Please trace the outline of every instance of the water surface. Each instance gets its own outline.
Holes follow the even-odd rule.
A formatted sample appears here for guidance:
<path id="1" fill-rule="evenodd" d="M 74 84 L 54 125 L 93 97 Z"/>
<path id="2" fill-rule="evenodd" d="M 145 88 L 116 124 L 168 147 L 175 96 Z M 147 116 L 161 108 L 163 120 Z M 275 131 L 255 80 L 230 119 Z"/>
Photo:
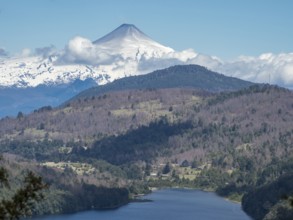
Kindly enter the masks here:
<path id="1" fill-rule="evenodd" d="M 74 214 L 50 216 L 40 218 L 36 218 L 36 220 L 91 220 L 95 219 L 110 220 L 162 220 L 166 219 L 171 220 L 251 220 L 241 209 L 241 205 L 230 202 L 220 197 L 213 193 L 196 190 L 180 189 L 165 189 L 156 191 L 144 197 L 146 199 L 151 199 L 153 202 L 145 202 L 131 203 L 116 210 L 98 211 L 87 211 Z"/>

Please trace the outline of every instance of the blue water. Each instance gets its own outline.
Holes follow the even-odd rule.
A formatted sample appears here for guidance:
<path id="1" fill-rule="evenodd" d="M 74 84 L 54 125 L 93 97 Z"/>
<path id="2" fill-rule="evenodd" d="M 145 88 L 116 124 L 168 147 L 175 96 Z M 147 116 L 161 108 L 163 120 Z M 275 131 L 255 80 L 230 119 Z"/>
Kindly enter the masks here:
<path id="1" fill-rule="evenodd" d="M 241 210 L 241 205 L 227 201 L 213 193 L 205 192 L 197 190 L 179 189 L 165 189 L 156 191 L 144 197 L 144 198 L 154 200 L 151 202 L 131 203 L 116 210 L 100 211 L 89 211 L 81 212 L 76 214 L 64 215 L 49 216 L 41 218 L 35 218 L 38 220 L 91 220 L 97 219 L 108 220 L 165 220 L 163 219 L 172 220 L 247 220 L 251 219 Z"/>

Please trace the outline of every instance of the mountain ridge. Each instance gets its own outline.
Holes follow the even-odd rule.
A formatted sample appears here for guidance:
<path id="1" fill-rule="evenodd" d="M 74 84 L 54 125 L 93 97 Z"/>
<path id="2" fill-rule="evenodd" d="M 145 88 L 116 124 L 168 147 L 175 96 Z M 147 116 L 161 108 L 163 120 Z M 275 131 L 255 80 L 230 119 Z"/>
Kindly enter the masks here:
<path id="1" fill-rule="evenodd" d="M 74 95 L 86 89 L 97 85 L 96 82 L 91 79 L 81 80 L 77 79 L 71 83 L 66 84 L 52 85 L 40 85 L 36 87 L 22 88 L 13 87 L 11 88 L 0 88 L 0 117 L 11 116 L 16 116 L 18 112 L 28 113 L 43 106 L 47 106 L 49 105 L 53 107 L 57 106 L 61 103 L 69 99 Z"/>
<path id="2" fill-rule="evenodd" d="M 199 89 L 204 90 L 211 92 L 231 91 L 241 89 L 253 85 L 254 83 L 242 80 L 232 77 L 228 77 L 222 74 L 217 73 L 209 70 L 203 66 L 195 65 L 177 65 L 165 69 L 159 70 L 149 73 L 145 75 L 125 77 L 125 78 L 116 80 L 108 84 L 87 89 L 71 99 L 72 100 L 77 98 L 106 93 L 110 91 L 118 91 L 130 89 L 147 89 L 170 88 L 182 88 L 187 87 Z"/>

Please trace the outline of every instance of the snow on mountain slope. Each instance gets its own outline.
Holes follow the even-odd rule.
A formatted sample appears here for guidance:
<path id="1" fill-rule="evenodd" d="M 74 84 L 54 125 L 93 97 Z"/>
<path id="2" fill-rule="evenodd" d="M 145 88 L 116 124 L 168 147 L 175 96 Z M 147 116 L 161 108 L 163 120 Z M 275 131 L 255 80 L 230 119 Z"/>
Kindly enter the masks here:
<path id="1" fill-rule="evenodd" d="M 113 80 L 127 76 L 147 73 L 158 68 L 164 68 L 176 64 L 180 64 L 188 59 L 197 56 L 193 51 L 184 51 L 183 60 L 178 59 L 178 53 L 171 48 L 162 45 L 153 40 L 133 25 L 128 24 L 124 24 L 105 36 L 93 42 L 87 39 L 80 37 L 76 37 L 70 41 L 63 51 L 60 51 L 48 57 L 36 56 L 23 57 L 3 58 L 0 61 L 0 87 L 34 87 L 43 84 L 49 85 L 56 84 L 68 83 L 78 79 L 84 80 L 88 78 L 92 78 L 99 84 L 104 84 Z M 172 62 L 166 62 L 169 58 Z M 164 62 L 160 62 L 164 58 Z"/>
<path id="2" fill-rule="evenodd" d="M 142 56 L 145 56 L 145 58 L 157 58 L 161 57 L 166 54 L 174 52 L 173 48 L 166 47 L 156 42 L 150 38 L 145 34 L 133 25 L 124 24 L 119 27 L 107 35 L 93 42 L 97 47 L 101 48 L 101 50 L 106 50 L 112 53 L 112 54 L 119 53 L 124 59 L 131 58 L 135 60 L 139 61 Z"/>
<path id="3" fill-rule="evenodd" d="M 55 61 L 57 57 L 44 58 L 37 56 L 21 58 L 13 58 L 2 60 L 0 62 L 0 87 L 34 87 L 43 84 L 47 85 L 56 84 L 62 84 L 72 82 L 76 79 L 84 80 L 88 78 L 92 78 L 99 83 L 106 82 L 108 77 L 106 73 L 106 68 L 104 69 L 91 66 L 78 64 L 62 65 L 55 65 Z"/>

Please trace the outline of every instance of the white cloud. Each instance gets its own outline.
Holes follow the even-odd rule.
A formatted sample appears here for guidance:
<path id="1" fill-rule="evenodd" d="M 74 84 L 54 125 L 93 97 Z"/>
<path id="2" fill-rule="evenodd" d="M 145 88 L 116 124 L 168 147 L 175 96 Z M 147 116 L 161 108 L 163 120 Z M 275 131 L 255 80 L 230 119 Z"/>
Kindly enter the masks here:
<path id="1" fill-rule="evenodd" d="M 280 53 L 282 54 L 264 53 L 257 57 L 247 56 L 239 56 L 236 60 L 223 62 L 220 58 L 202 54 L 197 54 L 194 52 L 189 54 L 184 51 L 182 52 L 175 52 L 166 56 L 162 58 L 164 59 L 146 60 L 140 64 L 140 68 L 141 67 L 153 66 L 157 68 L 162 68 L 167 67 L 172 65 L 183 64 L 195 64 L 204 66 L 210 69 L 215 71 L 226 75 L 236 77 L 245 80 L 258 83 L 267 83 L 274 84 L 289 88 L 293 88 L 293 53 Z"/>
<path id="2" fill-rule="evenodd" d="M 28 48 L 24 48 L 19 55 L 21 57 L 29 57 L 31 54 L 31 50 Z"/>
<path id="3" fill-rule="evenodd" d="M 187 62 L 192 59 L 196 57 L 198 54 L 192 49 L 186 49 L 188 50 L 184 50 L 180 52 L 175 52 L 177 51 L 171 52 L 167 54 L 162 58 L 166 59 L 176 59 L 183 62 Z"/>
<path id="4" fill-rule="evenodd" d="M 115 61 L 119 60 L 120 56 L 115 54 L 116 55 L 113 55 L 109 53 L 105 50 L 95 45 L 88 39 L 81 37 L 78 36 L 69 41 L 69 42 L 65 49 L 65 50 L 62 56 L 60 57 L 59 62 L 64 63 L 79 63 L 95 65 L 99 65 L 104 64 L 104 65 L 113 63 Z"/>
<path id="5" fill-rule="evenodd" d="M 149 72 L 159 69 L 161 69 L 169 67 L 175 65 L 182 65 L 186 63 L 176 58 L 166 58 L 168 57 L 160 58 L 151 58 L 147 59 L 143 57 L 142 57 L 139 62 L 138 65 L 138 72 L 146 73 Z"/>
<path id="6" fill-rule="evenodd" d="M 171 52 L 166 54 L 160 58 L 155 58 L 145 59 L 143 56 L 139 63 L 138 70 L 143 72 L 148 71 L 165 68 L 175 65 L 194 64 L 195 64 L 207 67 L 211 69 L 219 67 L 222 63 L 222 62 L 219 58 L 197 53 L 193 50 L 191 49 L 187 49 L 189 50 L 184 50 L 180 52 L 175 52 L 177 51 Z"/>
<path id="7" fill-rule="evenodd" d="M 234 60 L 230 61 L 222 61 L 220 58 L 197 53 L 194 50 L 190 49 L 179 52 L 174 51 L 174 52 L 163 53 L 161 57 L 150 57 L 141 52 L 139 60 L 135 60 L 131 56 L 125 59 L 122 58 L 122 54 L 117 53 L 117 51 L 93 44 L 90 40 L 82 37 L 76 37 L 69 41 L 62 54 L 59 58 L 57 63 L 66 64 L 72 64 L 76 63 L 81 64 L 87 64 L 96 66 L 103 65 L 111 65 L 114 63 L 112 70 L 116 68 L 124 68 L 126 73 L 130 74 L 134 74 L 126 69 L 132 70 L 136 69 L 136 73 L 145 73 L 156 69 L 160 69 L 179 64 L 196 64 L 204 66 L 212 70 L 219 72 L 223 74 L 258 83 L 266 83 L 277 84 L 281 86 L 289 87 L 293 88 L 293 53 L 280 53 L 282 54 L 264 53 L 257 57 L 249 56 L 241 56 Z M 47 52 L 42 50 L 38 52 Z M 139 63 L 133 63 L 137 61 Z"/>
<path id="8" fill-rule="evenodd" d="M 193 58 L 188 61 L 189 64 L 195 64 L 207 67 L 211 69 L 213 69 L 218 68 L 221 64 L 222 66 L 222 62 L 219 58 L 206 55 L 202 54 L 197 54 L 197 56 Z"/>
<path id="9" fill-rule="evenodd" d="M 293 62 L 290 64 L 288 64 L 283 67 L 283 75 L 282 73 L 281 78 L 283 81 L 285 86 L 291 86 L 292 88 L 293 82 Z"/>
<path id="10" fill-rule="evenodd" d="M 210 68 L 214 70 L 222 73 L 226 75 L 232 76 L 246 80 L 254 82 L 263 83 L 269 83 L 287 87 L 293 87 L 293 53 L 283 53 L 279 54 L 265 53 L 257 57 L 252 57 L 242 56 L 237 59 L 233 61 L 223 63 L 217 66 L 213 65 L 212 66 L 206 65 Z"/>
<path id="11" fill-rule="evenodd" d="M 123 65 L 127 72 L 127 66 L 134 66 L 130 63 L 136 62 L 137 70 L 138 73 L 143 73 L 154 70 L 159 69 L 165 68 L 174 65 L 183 64 L 190 61 L 198 55 L 191 49 L 186 50 L 179 52 L 168 52 L 162 53 L 161 57 L 153 56 L 155 57 L 150 56 L 150 52 L 144 49 L 138 48 L 134 51 L 140 51 L 139 59 L 138 60 L 136 54 L 124 54 L 127 49 L 123 50 L 121 54 L 117 51 L 94 44 L 88 39 L 78 36 L 69 41 L 62 54 L 58 59 L 57 63 L 62 64 L 87 64 L 96 66 L 103 65 L 108 65 L 116 63 L 115 68 L 119 68 Z"/>

